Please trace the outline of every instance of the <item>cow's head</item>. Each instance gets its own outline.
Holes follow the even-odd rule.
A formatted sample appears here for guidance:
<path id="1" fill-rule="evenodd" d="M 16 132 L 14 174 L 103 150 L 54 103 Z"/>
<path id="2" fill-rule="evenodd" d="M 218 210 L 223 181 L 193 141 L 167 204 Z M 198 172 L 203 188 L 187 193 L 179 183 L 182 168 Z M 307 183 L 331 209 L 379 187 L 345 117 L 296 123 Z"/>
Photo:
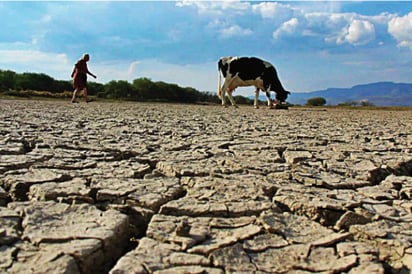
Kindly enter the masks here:
<path id="1" fill-rule="evenodd" d="M 291 92 L 283 90 L 281 91 L 277 91 L 276 94 L 276 99 L 282 103 L 286 101 L 287 98 L 290 93 Z"/>

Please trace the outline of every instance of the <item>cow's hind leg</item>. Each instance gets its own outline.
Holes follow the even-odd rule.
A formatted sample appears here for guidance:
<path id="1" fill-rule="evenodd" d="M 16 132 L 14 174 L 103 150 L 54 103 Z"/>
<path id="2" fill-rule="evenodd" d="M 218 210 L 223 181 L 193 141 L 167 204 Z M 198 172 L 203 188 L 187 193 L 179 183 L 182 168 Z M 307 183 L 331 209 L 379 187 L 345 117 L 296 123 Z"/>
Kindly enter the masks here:
<path id="1" fill-rule="evenodd" d="M 222 89 L 220 97 L 221 97 L 222 106 L 226 106 L 226 99 L 225 96 L 226 98 L 225 92 L 226 94 L 225 90 Z"/>
<path id="2" fill-rule="evenodd" d="M 225 95 L 227 87 L 226 89 L 224 85 L 223 87 L 219 89 L 218 94 L 218 96 L 221 100 L 222 104 L 222 106 L 226 106 L 224 107 L 228 106 L 226 104 L 226 100 Z"/>
<path id="3" fill-rule="evenodd" d="M 268 104 L 268 108 L 273 108 L 273 104 L 271 99 L 270 96 L 270 91 L 266 91 L 267 102 Z"/>
<path id="4" fill-rule="evenodd" d="M 229 83 L 226 78 L 225 81 L 222 87 L 219 87 L 218 95 L 220 98 L 223 106 L 227 107 L 226 102 L 226 91 L 229 97 L 230 92 Z"/>
<path id="5" fill-rule="evenodd" d="M 233 99 L 232 94 L 233 90 L 228 89 L 230 90 L 227 91 L 228 97 L 232 105 L 233 106 L 237 108 L 238 107 L 235 102 L 234 97 Z"/>
<path id="6" fill-rule="evenodd" d="M 258 88 L 256 88 L 255 93 L 254 108 L 257 109 L 259 108 L 259 100 L 258 102 L 259 93 L 260 89 Z"/>

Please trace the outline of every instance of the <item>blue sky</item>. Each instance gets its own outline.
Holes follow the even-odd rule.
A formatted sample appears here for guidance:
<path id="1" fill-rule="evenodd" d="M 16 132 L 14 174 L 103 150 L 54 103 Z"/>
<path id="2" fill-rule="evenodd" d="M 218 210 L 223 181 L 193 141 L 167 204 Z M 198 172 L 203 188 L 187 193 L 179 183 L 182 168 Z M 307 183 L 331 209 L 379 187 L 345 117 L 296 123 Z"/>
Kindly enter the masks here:
<path id="1" fill-rule="evenodd" d="M 92 56 L 88 68 L 97 75 L 97 82 L 106 83 L 112 80 L 132 80 L 142 77 L 196 88 L 201 91 L 217 92 L 217 60 L 222 56 L 257 56 L 270 62 L 277 68 L 280 79 L 286 89 L 295 92 L 313 91 L 330 87 L 350 87 L 354 85 L 380 81 L 412 82 L 412 1 L 344 1 L 279 1 L 136 1 L 82 2 L 78 1 L 20 2 L 0 1 L 0 15 L 3 29 L 0 33 L 0 69 L 8 69 L 18 72 L 32 72 L 45 73 L 59 80 L 69 80 L 73 64 L 86 52 Z M 241 88 L 234 94 L 253 95 L 253 88 Z"/>

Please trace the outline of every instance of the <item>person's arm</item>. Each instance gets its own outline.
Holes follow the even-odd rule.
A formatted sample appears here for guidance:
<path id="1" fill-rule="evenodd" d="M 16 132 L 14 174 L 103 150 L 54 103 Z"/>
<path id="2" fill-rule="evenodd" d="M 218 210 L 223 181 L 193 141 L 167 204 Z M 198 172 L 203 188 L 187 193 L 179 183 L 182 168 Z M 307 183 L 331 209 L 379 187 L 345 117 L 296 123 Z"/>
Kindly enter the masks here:
<path id="1" fill-rule="evenodd" d="M 84 66 L 85 70 L 85 74 L 86 73 L 90 75 L 95 78 L 96 78 L 96 76 L 88 70 L 88 67 L 86 63 L 85 64 L 85 68 Z"/>
<path id="2" fill-rule="evenodd" d="M 96 78 L 96 76 L 88 70 L 87 69 L 87 73 L 93 77 Z"/>

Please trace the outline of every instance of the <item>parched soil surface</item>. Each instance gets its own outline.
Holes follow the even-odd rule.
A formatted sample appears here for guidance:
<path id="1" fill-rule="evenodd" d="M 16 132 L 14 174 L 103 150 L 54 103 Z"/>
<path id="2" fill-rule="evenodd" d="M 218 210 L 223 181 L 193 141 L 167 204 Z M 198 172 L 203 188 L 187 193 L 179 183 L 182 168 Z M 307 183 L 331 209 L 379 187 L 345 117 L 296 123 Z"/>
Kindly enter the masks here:
<path id="1" fill-rule="evenodd" d="M 68 102 L 0 100 L 0 273 L 279 273 L 411 273 L 412 263 L 412 111 L 325 109 L 292 108 L 281 110 L 243 106 L 239 108 L 197 105 L 83 102 L 73 105 Z"/>

